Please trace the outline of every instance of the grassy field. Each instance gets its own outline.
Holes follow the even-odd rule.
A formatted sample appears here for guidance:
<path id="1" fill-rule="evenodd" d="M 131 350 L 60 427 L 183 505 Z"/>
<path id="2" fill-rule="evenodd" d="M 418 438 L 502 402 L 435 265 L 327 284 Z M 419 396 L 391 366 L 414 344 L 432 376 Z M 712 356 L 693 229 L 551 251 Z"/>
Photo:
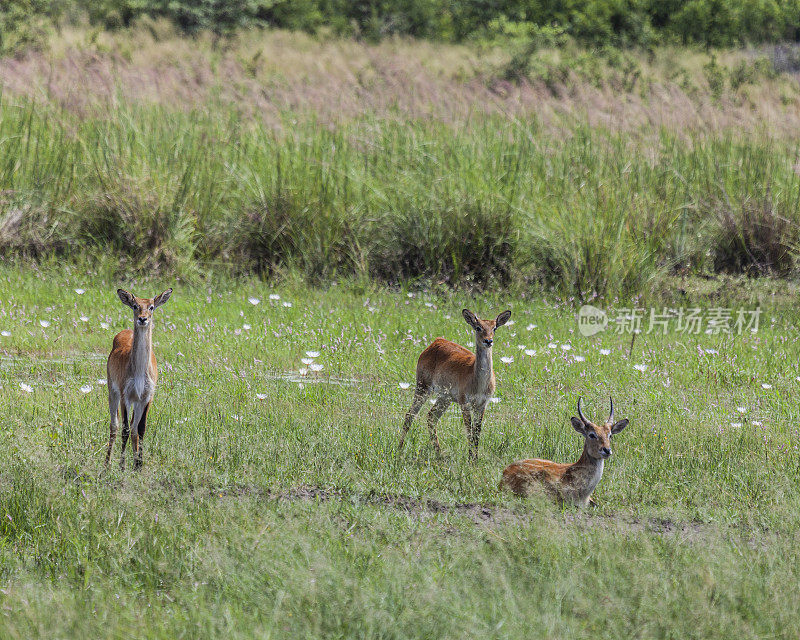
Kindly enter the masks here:
<path id="1" fill-rule="evenodd" d="M 174 297 L 156 313 L 154 342 L 162 373 L 146 433 L 144 470 L 101 473 L 108 428 L 104 364 L 114 333 L 131 325 L 130 311 L 115 298 L 118 281 L 85 267 L 36 270 L 0 267 L 0 637 L 301 637 L 794 638 L 800 631 L 798 540 L 798 326 L 794 306 L 778 304 L 765 294 L 759 331 L 738 336 L 643 333 L 635 339 L 609 331 L 587 339 L 578 332 L 572 304 L 538 296 L 513 299 L 491 293 L 472 299 L 447 291 L 434 295 L 346 282 L 315 290 L 298 281 L 220 280 L 189 286 L 161 278 L 119 283 L 144 296 L 175 285 Z M 451 408 L 439 424 L 444 460 L 433 457 L 424 425 L 417 421 L 403 456 L 396 457 L 397 433 L 410 400 L 415 360 L 422 348 L 439 334 L 466 344 L 473 336 L 459 314 L 464 305 L 486 316 L 511 307 L 513 324 L 498 330 L 494 349 L 499 401 L 489 406 L 477 463 L 469 464 L 459 413 Z M 595 497 L 601 506 L 589 513 L 501 495 L 496 489 L 502 467 L 521 456 L 576 460 L 582 443 L 569 424 L 578 395 L 584 396 L 589 416 L 604 418 L 609 393 L 630 425 L 619 437 Z M 741 294 L 726 305 L 753 309 L 760 296 Z M 300 374 L 307 351 L 318 351 L 319 370 Z"/>
<path id="2" fill-rule="evenodd" d="M 151 22 L 113 33 L 64 29 L 43 47 L 0 62 L 0 638 L 120 637 L 607 638 L 796 638 L 800 633 L 800 532 L 797 279 L 800 250 L 800 87 L 795 68 L 781 67 L 777 50 L 585 50 L 571 42 L 514 55 L 515 43 L 448 46 L 393 38 L 374 44 L 276 31 L 243 33 L 226 40 L 180 37 L 167 23 Z M 439 334 L 467 345 L 473 336 L 459 313 L 467 305 L 484 318 L 510 307 L 513 323 L 498 330 L 494 348 L 498 395 L 488 409 L 477 462 L 470 465 L 459 411 L 451 407 L 438 426 L 445 458 L 434 457 L 421 415 L 401 456 L 395 453 L 400 426 L 411 399 L 416 357 Z M 121 472 L 116 463 L 102 473 L 109 428 L 104 365 L 114 335 L 132 322 L 114 292 L 119 285 L 145 297 L 174 286 L 172 299 L 156 313 L 154 340 L 161 375 L 145 438 L 144 469 Z M 592 511 L 562 508 L 542 499 L 520 500 L 496 491 L 502 468 L 523 456 L 574 462 L 583 444 L 568 422 L 581 395 L 590 417 L 604 419 L 609 394 L 630 426 L 617 438 Z M 762 311 L 758 331 L 735 334 L 650 333 L 604 332 L 587 339 L 579 333 L 575 313 L 583 300 L 610 309 L 671 307 Z"/>

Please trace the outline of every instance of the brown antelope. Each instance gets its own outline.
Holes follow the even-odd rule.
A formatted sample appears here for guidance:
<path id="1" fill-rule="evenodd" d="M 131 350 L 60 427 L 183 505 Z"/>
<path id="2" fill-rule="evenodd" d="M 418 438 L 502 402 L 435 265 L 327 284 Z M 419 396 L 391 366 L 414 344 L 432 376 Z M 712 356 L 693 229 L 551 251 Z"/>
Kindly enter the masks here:
<path id="1" fill-rule="evenodd" d="M 400 436 L 399 447 L 400 452 L 414 418 L 430 394 L 435 393 L 438 397 L 427 418 L 430 439 L 437 455 L 442 455 L 436 431 L 436 423 L 452 402 L 456 401 L 461 406 L 471 459 L 476 459 L 485 408 L 495 389 L 495 376 L 493 371 L 492 354 L 493 335 L 496 329 L 506 323 L 512 312 L 507 310 L 499 314 L 496 319 L 483 320 L 467 309 L 463 309 L 462 314 L 467 323 L 475 330 L 476 354 L 455 343 L 440 337 L 428 346 L 419 357 L 416 372 L 416 385 L 412 404 L 406 415 Z"/>
<path id="2" fill-rule="evenodd" d="M 602 477 L 605 459 L 609 458 L 612 453 L 610 440 L 612 436 L 622 431 L 628 424 L 627 418 L 614 423 L 614 410 L 612 398 L 610 414 L 604 425 L 596 425 L 585 417 L 581 409 L 581 397 L 577 407 L 579 418 L 571 417 L 572 427 L 585 437 L 583 453 L 575 464 L 561 464 L 539 459 L 531 459 L 514 462 L 505 469 L 500 484 L 500 489 L 507 488 L 517 495 L 528 496 L 535 487 L 542 487 L 560 501 L 567 501 L 583 507 L 593 503 L 591 496 Z"/>
<path id="3" fill-rule="evenodd" d="M 108 465 L 116 436 L 119 410 L 121 405 L 123 425 L 122 430 L 122 448 L 120 468 L 125 469 L 125 450 L 130 431 L 128 417 L 133 431 L 131 435 L 135 469 L 141 467 L 143 455 L 143 441 L 148 411 L 155 392 L 158 374 L 156 360 L 152 347 L 153 311 L 169 299 L 173 289 L 168 289 L 154 299 L 139 298 L 119 288 L 117 293 L 122 302 L 134 310 L 134 329 L 123 330 L 115 336 L 107 364 L 107 374 L 111 423 L 106 459 Z"/>

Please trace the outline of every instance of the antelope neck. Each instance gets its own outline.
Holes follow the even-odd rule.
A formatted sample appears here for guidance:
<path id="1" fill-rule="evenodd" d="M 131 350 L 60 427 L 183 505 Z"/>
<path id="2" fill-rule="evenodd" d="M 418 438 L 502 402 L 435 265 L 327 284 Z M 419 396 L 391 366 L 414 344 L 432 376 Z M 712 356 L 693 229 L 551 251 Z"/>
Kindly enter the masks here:
<path id="1" fill-rule="evenodd" d="M 492 360 L 492 349 L 483 345 L 481 341 L 476 341 L 475 377 L 479 379 L 487 379 L 491 374 L 493 365 Z"/>
<path id="2" fill-rule="evenodd" d="M 149 364 L 152 348 L 152 320 L 147 326 L 143 327 L 137 325 L 134 329 L 133 342 L 130 364 L 130 368 L 133 374 L 142 373 L 146 372 Z"/>

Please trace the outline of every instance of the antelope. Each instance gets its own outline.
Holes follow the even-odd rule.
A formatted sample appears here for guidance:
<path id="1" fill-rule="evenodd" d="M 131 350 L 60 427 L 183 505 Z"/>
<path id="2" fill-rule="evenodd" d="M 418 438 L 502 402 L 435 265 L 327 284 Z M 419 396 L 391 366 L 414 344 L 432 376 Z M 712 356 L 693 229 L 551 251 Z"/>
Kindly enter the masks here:
<path id="1" fill-rule="evenodd" d="M 630 423 L 626 418 L 614 423 L 614 412 L 613 399 L 610 398 L 611 407 L 609 416 L 604 425 L 594 424 L 585 417 L 581 409 L 581 398 L 579 397 L 577 407 L 579 418 L 571 417 L 572 427 L 585 438 L 583 453 L 575 464 L 562 464 L 540 459 L 529 459 L 515 462 L 504 469 L 499 489 L 509 488 L 515 494 L 523 496 L 530 495 L 534 488 L 543 486 L 546 491 L 561 501 L 566 501 L 582 507 L 595 504 L 591 498 L 593 492 L 602 478 L 604 461 L 612 455 L 610 439 L 624 429 Z"/>
<path id="2" fill-rule="evenodd" d="M 402 451 L 404 440 L 415 417 L 430 394 L 436 394 L 437 398 L 427 417 L 430 438 L 437 456 L 442 454 L 436 431 L 436 423 L 454 400 L 462 409 L 463 421 L 470 450 L 470 459 L 477 459 L 478 445 L 485 408 L 495 389 L 495 378 L 492 361 L 492 347 L 495 330 L 509 320 L 512 311 L 506 310 L 491 320 L 483 320 L 467 309 L 463 309 L 462 314 L 466 322 L 474 329 L 476 349 L 474 354 L 463 346 L 440 337 L 433 341 L 419 356 L 416 371 L 416 384 L 412 404 L 405 417 L 400 437 L 398 452 Z"/>
<path id="3" fill-rule="evenodd" d="M 148 411 L 154 395 L 158 376 L 156 360 L 152 347 L 153 312 L 157 308 L 166 303 L 172 292 L 171 287 L 152 300 L 139 298 L 124 290 L 118 288 L 117 293 L 122 303 L 134 310 L 134 328 L 121 331 L 115 336 L 107 364 L 110 420 L 110 436 L 105 463 L 108 467 L 116 436 L 120 406 L 122 413 L 122 447 L 120 468 L 125 469 L 125 450 L 130 432 L 128 417 L 133 431 L 131 436 L 135 469 L 141 468 L 143 455 L 143 441 Z"/>

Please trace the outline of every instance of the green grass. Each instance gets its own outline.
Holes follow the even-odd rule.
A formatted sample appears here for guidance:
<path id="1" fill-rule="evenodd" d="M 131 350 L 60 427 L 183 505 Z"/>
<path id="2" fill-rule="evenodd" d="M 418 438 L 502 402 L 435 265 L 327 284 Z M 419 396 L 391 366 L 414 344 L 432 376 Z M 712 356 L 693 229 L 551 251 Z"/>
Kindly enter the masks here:
<path id="1" fill-rule="evenodd" d="M 390 282 L 437 278 L 451 283 L 539 282 L 577 296 L 642 292 L 676 268 L 703 272 L 792 273 L 800 238 L 796 144 L 727 135 L 684 142 L 668 133 L 647 142 L 576 124 L 571 136 L 561 140 L 536 132 L 536 124 L 488 118 L 460 132 L 434 123 L 367 120 L 328 130 L 307 119 L 282 133 L 244 121 L 225 107 L 186 114 L 141 106 L 118 111 L 112 120 L 88 117 L 79 122 L 24 101 L 18 105 L 6 99 L 0 106 L 0 135 L 6 156 L 0 171 L 4 213 L 0 213 L 0 250 L 7 255 L 65 256 L 78 247 L 93 255 L 115 255 L 122 263 L 190 277 L 215 265 L 224 270 L 269 271 L 294 267 L 318 283 L 343 276 L 371 277 Z"/>
<path id="2" fill-rule="evenodd" d="M 798 506 L 798 327 L 793 305 L 765 307 L 759 333 L 740 336 L 640 335 L 629 359 L 630 336 L 607 332 L 588 339 L 578 334 L 572 306 L 551 299 L 412 293 L 347 282 L 317 290 L 293 281 L 221 280 L 188 286 L 161 278 L 121 282 L 83 268 L 31 270 L 4 266 L 0 278 L 0 345 L 0 637 L 116 637 L 134 632 L 144 637 L 431 637 L 792 638 L 800 629 L 797 557 Z M 472 337 L 459 312 L 466 305 L 487 316 L 509 306 L 515 324 L 498 330 L 495 349 L 499 403 L 489 405 L 477 464 L 469 464 L 459 411 L 450 408 L 438 426 L 445 460 L 434 459 L 423 422 L 416 421 L 403 456 L 395 455 L 399 426 L 412 397 L 397 384 L 412 381 L 416 355 L 438 334 L 466 344 Z M 113 291 L 120 283 L 145 296 L 175 284 L 175 295 L 157 312 L 154 340 L 161 375 L 145 438 L 145 469 L 101 473 L 108 426 L 104 363 L 113 335 L 132 321 Z M 503 466 L 523 456 L 575 461 L 582 443 L 568 423 L 578 396 L 585 396 L 588 415 L 604 418 L 609 393 L 630 425 L 619 437 L 595 497 L 601 508 L 586 514 L 541 500 L 517 500 L 495 490 Z M 284 377 L 299 370 L 306 350 L 317 350 L 323 369 L 300 384 Z"/>

